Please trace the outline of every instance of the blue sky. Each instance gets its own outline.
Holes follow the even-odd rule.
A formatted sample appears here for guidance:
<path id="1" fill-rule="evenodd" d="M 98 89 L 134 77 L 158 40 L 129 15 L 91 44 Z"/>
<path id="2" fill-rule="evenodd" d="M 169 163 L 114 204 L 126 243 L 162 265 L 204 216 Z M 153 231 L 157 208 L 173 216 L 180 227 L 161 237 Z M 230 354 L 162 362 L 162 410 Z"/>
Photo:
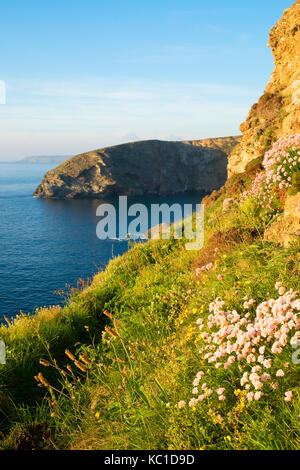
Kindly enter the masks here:
<path id="1" fill-rule="evenodd" d="M 168 139 L 194 139 L 217 136 L 235 135 L 239 133 L 239 125 L 246 117 L 250 107 L 262 93 L 273 69 L 273 57 L 267 45 L 269 30 L 278 21 L 285 9 L 292 5 L 292 0 L 253 0 L 249 2 L 234 0 L 216 0 L 212 2 L 200 0 L 104 0 L 19 1 L 1 2 L 0 31 L 1 56 L 0 67 L 0 79 L 6 83 L 6 105 L 0 105 L 0 160 L 18 159 L 28 155 L 72 154 L 132 140 L 153 138 Z"/>

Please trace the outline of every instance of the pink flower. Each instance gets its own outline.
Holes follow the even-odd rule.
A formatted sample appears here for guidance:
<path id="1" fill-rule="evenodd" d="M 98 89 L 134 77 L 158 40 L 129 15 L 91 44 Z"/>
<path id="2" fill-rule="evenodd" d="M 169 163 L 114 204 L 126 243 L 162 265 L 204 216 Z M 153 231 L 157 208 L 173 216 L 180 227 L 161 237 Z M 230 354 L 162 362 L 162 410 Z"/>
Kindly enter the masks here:
<path id="1" fill-rule="evenodd" d="M 189 402 L 189 407 L 195 407 L 197 404 L 197 400 L 196 398 L 192 398 Z"/>
<path id="2" fill-rule="evenodd" d="M 224 275 L 223 274 L 219 274 L 217 278 L 218 278 L 219 282 L 220 281 L 224 278 Z"/>
<path id="3" fill-rule="evenodd" d="M 292 400 L 293 396 L 293 392 L 291 391 L 287 391 L 286 393 L 285 391 L 285 396 L 284 400 L 288 402 Z"/>
<path id="4" fill-rule="evenodd" d="M 256 392 L 254 396 L 254 398 L 257 402 L 263 395 L 263 393 L 261 392 Z"/>
<path id="5" fill-rule="evenodd" d="M 282 369 L 279 369 L 276 374 L 276 377 L 283 377 L 285 375 Z"/>
<path id="6" fill-rule="evenodd" d="M 263 363 L 264 367 L 266 368 L 270 368 L 272 363 L 271 359 L 265 359 Z"/>
<path id="7" fill-rule="evenodd" d="M 182 400 L 180 402 L 179 400 L 178 407 L 180 409 L 186 406 L 186 402 Z"/>
<path id="8" fill-rule="evenodd" d="M 227 398 L 223 395 L 220 395 L 219 398 L 220 401 L 223 401 Z"/>

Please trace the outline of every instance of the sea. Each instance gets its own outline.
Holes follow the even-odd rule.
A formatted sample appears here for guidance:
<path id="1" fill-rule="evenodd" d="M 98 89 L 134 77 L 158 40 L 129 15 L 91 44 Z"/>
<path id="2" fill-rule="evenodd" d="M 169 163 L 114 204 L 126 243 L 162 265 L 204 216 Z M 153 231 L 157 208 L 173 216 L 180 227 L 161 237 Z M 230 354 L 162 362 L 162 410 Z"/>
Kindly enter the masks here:
<path id="1" fill-rule="evenodd" d="M 102 201 L 98 199 L 44 200 L 32 197 L 33 192 L 41 181 L 44 174 L 51 168 L 51 164 L 11 163 L 0 163 L 0 323 L 4 322 L 4 316 L 10 319 L 21 312 L 33 314 L 37 308 L 62 303 L 63 299 L 57 292 L 62 289 L 66 291 L 71 287 L 76 287 L 79 279 L 87 280 L 107 266 L 109 260 L 126 252 L 131 244 L 127 240 L 113 239 L 100 240 L 96 234 L 96 228 L 100 219 L 96 214 L 97 207 L 103 202 L 113 204 L 118 210 L 118 198 Z M 200 203 L 205 193 L 194 193 L 167 197 L 149 196 L 128 198 L 128 205 L 135 203 L 144 204 L 148 209 L 154 203 L 179 203 L 182 208 L 184 204 L 193 204 L 193 210 L 196 204 Z"/>

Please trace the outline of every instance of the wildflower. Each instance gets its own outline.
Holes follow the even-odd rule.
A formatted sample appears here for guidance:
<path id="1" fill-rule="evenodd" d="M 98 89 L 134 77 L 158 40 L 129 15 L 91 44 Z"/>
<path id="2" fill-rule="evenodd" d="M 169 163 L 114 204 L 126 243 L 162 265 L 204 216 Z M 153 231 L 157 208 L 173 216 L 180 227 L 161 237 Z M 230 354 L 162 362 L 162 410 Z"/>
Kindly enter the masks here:
<path id="1" fill-rule="evenodd" d="M 266 368 L 270 368 L 272 363 L 272 360 L 270 359 L 267 360 L 266 358 L 263 363 L 264 367 Z"/>
<path id="2" fill-rule="evenodd" d="M 192 398 L 189 402 L 189 407 L 195 407 L 197 404 L 197 400 L 196 398 Z"/>
<path id="3" fill-rule="evenodd" d="M 86 355 L 82 354 L 79 355 L 80 360 L 86 364 L 91 364 L 92 362 Z"/>
<path id="4" fill-rule="evenodd" d="M 283 377 L 285 375 L 282 369 L 279 369 L 276 373 L 276 377 Z"/>
<path id="5" fill-rule="evenodd" d="M 67 349 L 66 348 L 65 353 L 72 361 L 75 361 L 76 357 Z"/>
<path id="6" fill-rule="evenodd" d="M 110 328 L 106 326 L 105 329 L 105 331 L 109 333 L 111 336 L 116 337 L 118 336 L 116 332 Z"/>
<path id="7" fill-rule="evenodd" d="M 40 371 L 36 377 L 39 382 L 46 387 L 49 387 L 50 385 L 48 381 L 46 380 L 41 372 Z"/>
<path id="8" fill-rule="evenodd" d="M 180 409 L 181 409 L 186 406 L 186 402 L 182 400 L 180 402 L 179 400 L 178 407 Z"/>
<path id="9" fill-rule="evenodd" d="M 262 397 L 263 393 L 259 391 L 255 393 L 254 398 L 257 402 L 261 397 Z"/>
<path id="10" fill-rule="evenodd" d="M 100 412 L 99 411 L 95 413 L 95 418 L 98 419 L 100 418 Z"/>
<path id="11" fill-rule="evenodd" d="M 50 365 L 50 362 L 46 360 L 42 359 L 40 359 L 39 363 L 44 366 L 47 367 L 51 366 Z"/>
<path id="12" fill-rule="evenodd" d="M 103 311 L 104 315 L 105 315 L 111 319 L 113 318 L 113 315 L 109 312 L 106 310 Z"/>
<path id="13" fill-rule="evenodd" d="M 81 371 L 86 372 L 88 371 L 88 369 L 84 364 L 77 360 L 74 361 L 75 366 L 81 370 Z"/>
<path id="14" fill-rule="evenodd" d="M 293 392 L 291 391 L 287 391 L 286 393 L 285 391 L 285 396 L 284 400 L 288 402 L 292 400 L 293 396 Z"/>

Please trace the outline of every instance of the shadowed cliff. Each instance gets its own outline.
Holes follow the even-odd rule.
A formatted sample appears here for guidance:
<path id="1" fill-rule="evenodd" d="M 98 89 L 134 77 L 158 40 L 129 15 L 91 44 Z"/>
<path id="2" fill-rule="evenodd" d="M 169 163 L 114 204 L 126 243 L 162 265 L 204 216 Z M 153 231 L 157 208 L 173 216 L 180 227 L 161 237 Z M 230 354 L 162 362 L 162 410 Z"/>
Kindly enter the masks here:
<path id="1" fill-rule="evenodd" d="M 240 141 L 240 137 L 230 137 L 195 141 L 173 142 L 154 140 L 143 141 L 124 144 L 101 149 L 81 154 L 73 157 L 47 173 L 33 195 L 42 198 L 100 198 L 117 194 L 132 195 L 142 195 L 146 194 L 169 195 L 191 191 L 211 191 L 222 186 L 227 179 L 227 156 L 234 146 Z"/>

